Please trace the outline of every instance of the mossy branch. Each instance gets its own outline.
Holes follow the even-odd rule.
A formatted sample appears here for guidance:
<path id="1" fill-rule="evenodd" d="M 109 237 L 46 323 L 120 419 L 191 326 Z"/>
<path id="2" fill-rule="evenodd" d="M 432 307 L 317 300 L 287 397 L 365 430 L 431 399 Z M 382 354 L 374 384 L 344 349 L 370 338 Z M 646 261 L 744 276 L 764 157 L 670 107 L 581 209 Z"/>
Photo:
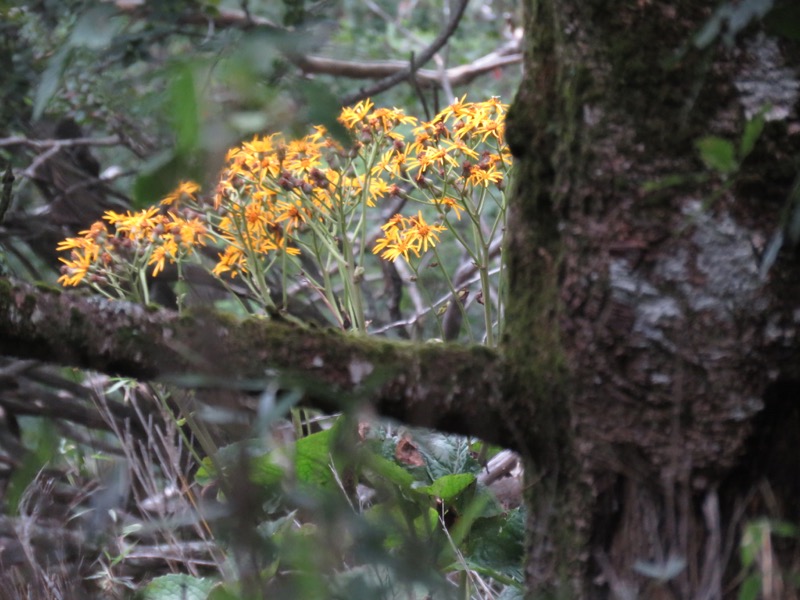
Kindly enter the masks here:
<path id="1" fill-rule="evenodd" d="M 333 330 L 306 328 L 277 320 L 254 319 L 239 321 L 208 309 L 185 315 L 166 310 L 84 296 L 0 278 L 0 354 L 27 358 L 142 379 L 178 382 L 191 387 L 251 387 L 276 376 L 288 385 L 302 385 L 309 404 L 328 411 L 342 410 L 342 402 L 369 401 L 380 414 L 414 425 L 478 437 L 506 446 L 512 446 L 509 420 L 502 409 L 501 384 L 504 369 L 500 356 L 490 349 L 442 344 L 410 344 L 342 334 Z"/>

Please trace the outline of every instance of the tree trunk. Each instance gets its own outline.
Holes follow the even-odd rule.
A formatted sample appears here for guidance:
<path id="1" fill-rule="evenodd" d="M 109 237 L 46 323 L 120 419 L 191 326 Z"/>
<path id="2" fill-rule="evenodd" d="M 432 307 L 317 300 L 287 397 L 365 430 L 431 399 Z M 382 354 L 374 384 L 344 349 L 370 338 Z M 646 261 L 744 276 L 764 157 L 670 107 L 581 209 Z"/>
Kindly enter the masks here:
<path id="1" fill-rule="evenodd" d="M 800 517 L 800 455 L 795 448 L 800 423 L 799 260 L 788 242 L 776 256 L 772 242 L 794 216 L 787 198 L 796 183 L 800 124 L 797 120 L 798 76 L 788 65 L 800 55 L 796 44 L 766 36 L 757 22 L 738 32 L 733 19 L 718 19 L 719 35 L 732 43 L 696 46 L 696 35 L 715 14 L 716 0 L 627 0 L 527 0 L 526 76 L 508 118 L 507 137 L 518 164 L 508 235 L 509 294 L 502 352 L 444 345 L 415 346 L 349 337 L 274 321 L 236 323 L 212 313 L 189 316 L 84 298 L 0 279 L 0 353 L 142 377 L 166 377 L 185 385 L 218 386 L 219 375 L 245 382 L 264 378 L 267 368 L 309 374 L 326 385 L 310 391 L 312 402 L 331 407 L 330 389 L 374 403 L 381 413 L 409 422 L 480 437 L 519 450 L 525 456 L 529 515 L 526 573 L 531 598 L 595 598 L 716 599 L 736 597 L 742 574 L 735 548 L 747 519 L 762 516 L 797 521 Z M 761 597 L 795 598 L 787 574 L 800 570 L 797 536 L 782 544 L 759 544 Z M 768 103 L 770 121 L 746 158 L 740 143 L 746 122 Z M 717 137 L 705 158 L 717 171 L 704 166 L 696 142 L 709 134 Z M 733 2 L 725 6 L 739 16 L 769 2 Z"/>
<path id="2" fill-rule="evenodd" d="M 528 1 L 526 76 L 509 116 L 507 137 L 519 167 L 509 235 L 510 298 L 507 319 L 508 397 L 523 415 L 518 436 L 528 440 L 529 553 L 526 571 L 532 597 L 639 598 L 720 598 L 737 595 L 727 584 L 737 573 L 737 535 L 749 510 L 772 517 L 797 518 L 798 460 L 790 444 L 798 424 L 798 261 L 786 247 L 771 268 L 764 253 L 783 222 L 797 154 L 797 74 L 786 66 L 798 47 L 766 36 L 757 23 L 731 37 L 735 44 L 697 48 L 694 38 L 714 12 L 717 2 L 532 0 Z M 703 166 L 695 141 L 709 134 L 730 140 L 737 149 L 747 119 L 769 102 L 770 118 L 752 153 L 723 177 Z M 762 577 L 764 597 L 793 598 L 780 568 L 792 568 L 788 552 L 766 558 L 783 560 Z M 525 411 L 527 398 L 537 398 L 537 409 Z"/>

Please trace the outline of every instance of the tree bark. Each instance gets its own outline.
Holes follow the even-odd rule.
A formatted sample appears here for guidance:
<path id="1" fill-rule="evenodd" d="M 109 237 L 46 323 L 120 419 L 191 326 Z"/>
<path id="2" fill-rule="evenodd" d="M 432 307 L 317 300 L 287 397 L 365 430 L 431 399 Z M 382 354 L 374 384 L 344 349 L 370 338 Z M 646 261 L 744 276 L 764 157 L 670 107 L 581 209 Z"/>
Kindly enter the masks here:
<path id="1" fill-rule="evenodd" d="M 787 446 L 786 423 L 798 424 L 797 410 L 787 396 L 798 390 L 797 260 L 786 249 L 766 275 L 760 253 L 779 228 L 796 169 L 796 92 L 787 103 L 778 84 L 796 91 L 797 74 L 786 66 L 796 47 L 767 38 L 757 24 L 740 33 L 733 47 L 696 48 L 692 40 L 711 16 L 717 2 L 621 2 L 534 0 L 528 2 L 526 76 L 508 118 L 507 136 L 519 168 L 509 235 L 508 398 L 522 404 L 529 393 L 540 399 L 529 420 L 520 421 L 520 435 L 533 432 L 527 454 L 529 525 L 528 580 L 533 597 L 723 598 L 725 576 L 732 577 L 738 567 L 729 560 L 745 503 L 765 473 L 778 518 L 796 515 L 796 461 L 757 472 Z M 694 144 L 698 139 L 711 134 L 739 143 L 746 117 L 766 103 L 787 105 L 786 118 L 770 121 L 754 152 L 725 180 L 704 168 Z M 756 78 L 762 98 L 747 97 Z"/>
<path id="2" fill-rule="evenodd" d="M 53 289 L 0 279 L 0 355 L 30 358 L 146 380 L 158 379 L 190 387 L 262 390 L 276 378 L 287 387 L 304 390 L 305 402 L 332 413 L 369 402 L 382 414 L 410 424 L 479 437 L 507 447 L 515 446 L 509 435 L 511 415 L 504 412 L 500 399 L 502 364 L 499 354 L 483 346 L 466 347 L 444 344 L 413 345 L 345 335 L 329 329 L 306 328 L 289 322 L 252 318 L 241 322 L 206 309 L 179 316 L 173 311 L 67 293 Z"/>

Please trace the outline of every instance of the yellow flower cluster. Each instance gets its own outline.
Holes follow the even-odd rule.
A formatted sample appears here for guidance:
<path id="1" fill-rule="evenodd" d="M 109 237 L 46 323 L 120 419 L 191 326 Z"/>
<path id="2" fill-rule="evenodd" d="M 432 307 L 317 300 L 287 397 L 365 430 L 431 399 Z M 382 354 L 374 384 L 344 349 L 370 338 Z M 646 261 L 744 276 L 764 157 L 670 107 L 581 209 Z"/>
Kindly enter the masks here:
<path id="1" fill-rule="evenodd" d="M 438 233 L 447 229 L 443 225 L 428 224 L 419 210 L 417 215 L 407 218 L 400 214 L 396 214 L 380 228 L 384 231 L 384 237 L 378 240 L 373 250 L 375 254 L 381 253 L 381 257 L 393 261 L 402 256 L 409 261 L 409 252 L 413 252 L 418 257 L 430 247 L 434 247 L 439 240 Z"/>
<path id="2" fill-rule="evenodd" d="M 180 212 L 173 209 L 163 211 L 156 206 L 134 213 L 129 211 L 123 214 L 108 210 L 101 221 L 94 223 L 88 230 L 80 232 L 79 237 L 67 238 L 57 246 L 57 250 L 71 252 L 68 259 L 62 258 L 62 274 L 58 281 L 65 286 L 76 286 L 86 279 L 90 283 L 122 288 L 126 285 L 131 265 L 142 264 L 153 266 L 152 274 L 156 275 L 163 270 L 167 261 L 172 263 L 192 254 L 194 247 L 203 245 L 212 240 L 206 224 L 199 214 L 189 211 Z M 163 205 L 170 206 L 181 198 L 194 201 L 200 186 L 191 182 L 184 182 L 162 201 Z"/>
<path id="3" fill-rule="evenodd" d="M 349 130 L 355 143 L 344 149 L 320 126 L 300 140 L 287 140 L 280 134 L 256 137 L 229 152 L 210 204 L 197 199 L 198 184 L 185 181 L 158 206 L 136 213 L 119 214 L 111 212 L 79 237 L 66 239 L 57 249 L 70 252 L 59 280 L 63 285 L 76 285 L 83 281 L 102 285 L 122 262 L 151 265 L 153 276 L 162 271 L 166 263 L 190 256 L 194 247 L 214 241 L 220 248 L 219 259 L 212 271 L 216 276 L 244 276 L 253 289 L 264 292 L 263 274 L 278 254 L 290 258 L 303 251 L 324 249 L 350 273 L 362 266 L 366 227 L 376 221 L 365 212 L 383 198 L 395 198 L 400 208 L 411 201 L 419 206 L 415 216 L 407 217 L 397 214 L 381 227 L 382 234 L 371 250 L 386 260 L 417 258 L 439 243 L 439 234 L 452 227 L 450 214 L 460 220 L 465 212 L 475 224 L 490 188 L 501 195 L 504 178 L 510 166 L 510 155 L 503 141 L 503 122 L 506 106 L 495 99 L 470 104 L 463 97 L 424 123 L 396 109 L 376 108 L 369 99 L 342 110 L 339 121 Z M 252 283 L 260 276 L 262 285 Z"/>

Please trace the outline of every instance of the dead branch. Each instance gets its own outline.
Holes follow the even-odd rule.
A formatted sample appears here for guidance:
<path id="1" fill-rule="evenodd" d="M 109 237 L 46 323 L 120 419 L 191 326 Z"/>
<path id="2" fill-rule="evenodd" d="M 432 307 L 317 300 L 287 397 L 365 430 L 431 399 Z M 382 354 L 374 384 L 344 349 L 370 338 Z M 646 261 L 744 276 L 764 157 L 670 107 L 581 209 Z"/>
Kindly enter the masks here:
<path id="1" fill-rule="evenodd" d="M 362 89 L 355 93 L 345 96 L 341 101 L 343 105 L 349 105 L 387 90 L 408 78 L 414 72 L 418 70 L 416 67 L 426 64 L 446 43 L 455 31 L 465 11 L 468 0 L 461 0 L 454 9 L 450 20 L 445 27 L 427 48 L 415 57 L 414 61 L 403 69 L 377 82 L 373 85 Z"/>
<path id="2" fill-rule="evenodd" d="M 308 74 L 321 74 L 358 79 L 375 79 L 394 75 L 407 69 L 409 65 L 407 61 L 386 61 L 366 62 L 346 61 L 316 56 L 293 57 L 294 64 Z M 452 86 L 464 85 L 487 72 L 522 62 L 522 52 L 511 51 L 512 47 L 508 45 L 508 49 L 495 51 L 468 64 L 446 69 L 444 75 Z M 413 73 L 417 81 L 422 86 L 437 86 L 441 84 L 442 72 L 431 69 L 418 69 Z"/>
<path id="3" fill-rule="evenodd" d="M 83 137 L 64 139 L 42 139 L 40 140 L 32 139 L 22 136 L 15 136 L 4 138 L 0 138 L 0 147 L 23 146 L 39 150 L 49 150 L 54 148 L 57 150 L 67 147 L 82 146 L 112 146 L 122 144 L 122 139 L 118 136 L 109 136 L 96 138 L 90 137 Z"/>

